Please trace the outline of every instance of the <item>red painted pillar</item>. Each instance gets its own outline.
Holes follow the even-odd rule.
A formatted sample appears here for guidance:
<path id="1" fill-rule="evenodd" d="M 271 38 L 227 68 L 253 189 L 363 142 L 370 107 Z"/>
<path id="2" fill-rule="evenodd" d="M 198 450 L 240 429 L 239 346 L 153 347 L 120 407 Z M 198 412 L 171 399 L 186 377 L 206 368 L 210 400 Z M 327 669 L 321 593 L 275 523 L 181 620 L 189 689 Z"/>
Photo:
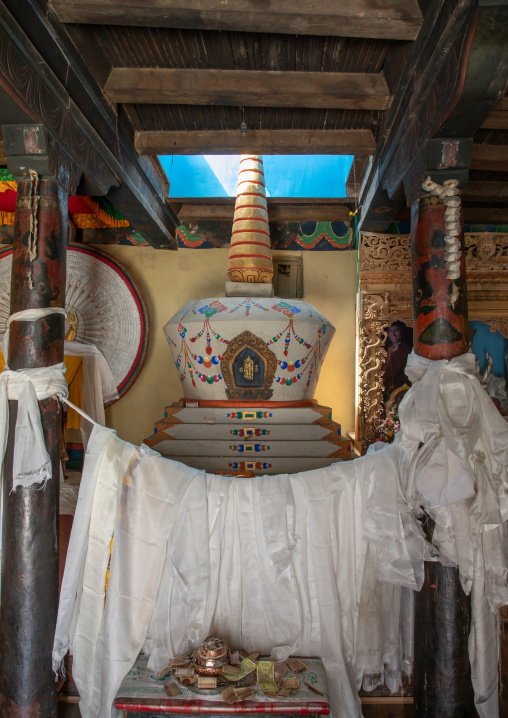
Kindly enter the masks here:
<path id="1" fill-rule="evenodd" d="M 468 640 L 470 625 L 470 597 L 465 595 L 460 584 L 458 569 L 433 562 L 425 562 L 425 582 L 415 601 L 414 718 L 474 718 L 475 711 L 468 652 Z M 453 280 L 448 278 L 445 263 L 445 207 L 437 197 L 429 196 L 413 203 L 411 220 L 412 238 L 412 264 L 415 353 L 433 360 L 449 359 L 469 351 L 465 265 L 464 253 L 460 260 L 460 277 Z M 428 541 L 432 539 L 433 523 L 430 517 L 425 525 Z M 452 302 L 453 282 L 458 290 L 458 298 Z"/>
<path id="2" fill-rule="evenodd" d="M 59 402 L 52 398 L 39 402 L 46 446 L 52 462 L 53 476 L 42 491 L 38 485 L 28 488 L 19 487 L 11 493 L 14 428 L 18 403 L 11 400 L 9 437 L 4 469 L 3 500 L 2 567 L 0 630 L 0 715 L 4 718 L 57 718 L 56 686 L 51 657 L 58 602 L 58 539 L 59 461 L 61 414 Z M 30 308 L 65 307 L 67 223 L 67 196 L 53 180 L 20 181 L 17 194 L 11 290 L 11 313 Z M 11 369 L 29 368 L 50 366 L 63 361 L 65 317 L 61 314 L 51 314 L 31 322 L 15 322 L 11 324 L 8 363 Z M 31 238 L 36 250 L 32 259 L 29 254 Z"/>
<path id="3" fill-rule="evenodd" d="M 437 197 L 429 196 L 413 204 L 411 221 L 412 233 L 411 250 L 412 254 L 413 302 L 414 328 L 414 352 L 431 360 L 450 359 L 468 351 L 469 347 L 465 263 L 464 252 L 460 261 L 460 278 L 453 281 L 459 290 L 459 297 L 453 307 L 450 300 L 453 280 L 448 279 L 444 256 L 447 248 L 444 240 L 445 232 L 445 207 Z"/>

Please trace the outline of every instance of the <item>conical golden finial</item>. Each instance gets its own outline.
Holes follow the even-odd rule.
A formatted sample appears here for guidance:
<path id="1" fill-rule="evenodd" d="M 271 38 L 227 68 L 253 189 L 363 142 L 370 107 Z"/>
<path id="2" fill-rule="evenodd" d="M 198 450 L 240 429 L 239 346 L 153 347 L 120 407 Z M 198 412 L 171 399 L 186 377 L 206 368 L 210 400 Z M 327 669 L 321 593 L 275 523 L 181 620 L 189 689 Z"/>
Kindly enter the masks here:
<path id="1" fill-rule="evenodd" d="M 271 283 L 273 274 L 265 187 L 262 157 L 257 155 L 246 155 L 241 157 L 231 245 L 229 257 L 228 276 L 232 282 L 253 283 Z"/>

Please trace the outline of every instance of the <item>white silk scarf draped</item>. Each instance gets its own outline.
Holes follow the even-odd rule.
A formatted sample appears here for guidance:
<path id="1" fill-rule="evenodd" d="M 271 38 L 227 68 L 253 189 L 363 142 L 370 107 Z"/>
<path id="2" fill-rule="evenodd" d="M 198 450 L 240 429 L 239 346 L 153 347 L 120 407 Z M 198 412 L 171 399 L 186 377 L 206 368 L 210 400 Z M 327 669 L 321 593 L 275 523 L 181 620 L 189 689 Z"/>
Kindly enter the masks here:
<path id="1" fill-rule="evenodd" d="M 170 658 L 197 645 L 214 630 L 235 646 L 261 650 L 280 660 L 293 653 L 320 656 L 326 666 L 333 718 L 354 718 L 362 715 L 357 688 L 371 689 L 384 680 L 393 691 L 400 685 L 400 670 L 412 670 L 412 594 L 422 586 L 424 560 L 438 560 L 458 566 L 463 587 L 472 594 L 473 621 L 469 648 L 477 707 L 481 718 L 497 718 L 498 606 L 508 602 L 508 538 L 506 528 L 507 494 L 508 428 L 474 376 L 471 357 L 465 355 L 449 362 L 434 362 L 412 357 L 407 372 L 415 383 L 400 406 L 402 428 L 395 443 L 358 460 L 300 474 L 241 479 L 210 475 L 164 458 L 145 447 L 138 448 L 121 441 L 109 430 L 95 426 L 90 441 L 63 581 L 53 657 L 56 671 L 69 647 L 74 656 L 73 673 L 80 692 L 82 718 L 109 718 L 119 685 L 142 649 L 150 655 L 150 667 L 160 670 Z M 436 519 L 435 546 L 427 545 L 416 517 L 422 506 Z M 440 483 L 429 484 L 428 463 L 445 463 L 451 468 L 440 473 Z M 107 599 L 105 603 L 104 580 L 113 535 L 114 539 Z M 423 462 L 420 445 L 433 447 Z M 475 495 L 461 488 L 473 480 Z"/>
<path id="2" fill-rule="evenodd" d="M 292 654 L 321 656 L 326 667 L 334 715 L 338 718 L 361 716 L 358 689 L 363 681 L 371 689 L 386 678 L 395 690 L 399 684 L 402 652 L 399 608 L 401 587 L 380 581 L 382 554 L 404 585 L 417 588 L 412 566 L 404 545 L 404 527 L 398 513 L 397 482 L 388 482 L 383 490 L 394 533 L 382 546 L 363 540 L 365 517 L 376 469 L 389 478 L 394 467 L 388 454 L 297 475 L 240 479 L 210 475 L 163 458 L 154 451 L 125 444 L 107 429 L 95 427 L 92 434 L 68 552 L 54 648 L 55 671 L 69 647 L 74 655 L 73 674 L 81 696 L 82 718 L 109 718 L 115 694 L 141 649 L 151 654 L 150 667 L 162 669 L 171 657 L 198 645 L 213 629 L 233 645 L 260 650 L 280 660 Z M 104 605 L 104 579 L 112 536 L 114 540 L 107 599 Z M 411 609 L 402 614 L 410 628 Z"/>

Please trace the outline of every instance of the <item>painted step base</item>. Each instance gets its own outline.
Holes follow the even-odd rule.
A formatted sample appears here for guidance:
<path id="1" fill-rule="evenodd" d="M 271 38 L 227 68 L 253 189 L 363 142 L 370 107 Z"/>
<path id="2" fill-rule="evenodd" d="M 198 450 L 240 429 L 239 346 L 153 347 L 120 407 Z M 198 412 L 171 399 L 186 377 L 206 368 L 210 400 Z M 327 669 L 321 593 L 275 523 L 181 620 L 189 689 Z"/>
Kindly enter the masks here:
<path id="1" fill-rule="evenodd" d="M 259 424 L 265 423 L 286 425 L 301 424 L 307 425 L 327 423 L 331 421 L 332 409 L 328 407 L 317 405 L 306 407 L 279 407 L 275 408 L 269 407 L 256 408 L 236 407 L 232 401 L 231 406 L 215 407 L 185 406 L 180 403 L 174 403 L 165 407 L 164 418 L 160 420 L 169 423 L 226 424 L 244 422 Z"/>
<path id="2" fill-rule="evenodd" d="M 200 439 L 214 441 L 225 441 L 230 443 L 239 441 L 248 442 L 295 441 L 318 441 L 325 440 L 334 443 L 338 441 L 342 443 L 347 439 L 340 437 L 340 426 L 332 422 L 320 425 L 316 424 L 307 425 L 293 424 L 289 425 L 265 424 L 261 426 L 251 422 L 224 424 L 168 424 L 162 421 L 156 423 L 154 433 L 150 438 L 154 440 L 193 440 Z"/>
<path id="3" fill-rule="evenodd" d="M 296 457 L 276 457 L 264 460 L 242 458 L 238 460 L 230 458 L 216 457 L 184 456 L 167 457 L 194 468 L 217 474 L 228 474 L 236 472 L 249 472 L 255 475 L 270 475 L 298 473 L 326 467 L 335 463 L 341 459 Z"/>
<path id="4" fill-rule="evenodd" d="M 266 457 L 276 456 L 281 457 L 296 456 L 314 458 L 342 458 L 346 450 L 350 455 L 350 442 L 337 436 L 337 444 L 326 441 L 268 441 L 269 437 L 261 437 L 260 441 L 238 441 L 234 438 L 229 441 L 212 441 L 199 438 L 192 440 L 164 439 L 156 443 L 147 439 L 145 443 L 167 457 L 174 457 L 186 455 L 209 457 L 228 457 L 242 459 L 252 459 L 256 458 L 263 462 Z"/>

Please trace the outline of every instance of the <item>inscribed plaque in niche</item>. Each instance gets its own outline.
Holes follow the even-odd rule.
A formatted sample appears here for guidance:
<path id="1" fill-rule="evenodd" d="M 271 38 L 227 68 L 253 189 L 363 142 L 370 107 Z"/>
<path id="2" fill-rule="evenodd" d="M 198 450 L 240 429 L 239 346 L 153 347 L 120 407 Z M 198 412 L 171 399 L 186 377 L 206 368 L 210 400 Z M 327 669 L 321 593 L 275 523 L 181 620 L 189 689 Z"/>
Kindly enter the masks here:
<path id="1" fill-rule="evenodd" d="M 221 360 L 221 372 L 227 387 L 226 393 L 229 399 L 254 400 L 266 400 L 271 398 L 273 392 L 271 388 L 277 365 L 276 355 L 269 349 L 264 341 L 249 331 L 244 331 L 229 342 L 228 347 Z"/>
<path id="2" fill-rule="evenodd" d="M 238 353 L 233 363 L 233 370 L 235 381 L 238 387 L 259 387 L 263 385 L 264 377 L 264 363 L 260 355 L 247 346 Z"/>

